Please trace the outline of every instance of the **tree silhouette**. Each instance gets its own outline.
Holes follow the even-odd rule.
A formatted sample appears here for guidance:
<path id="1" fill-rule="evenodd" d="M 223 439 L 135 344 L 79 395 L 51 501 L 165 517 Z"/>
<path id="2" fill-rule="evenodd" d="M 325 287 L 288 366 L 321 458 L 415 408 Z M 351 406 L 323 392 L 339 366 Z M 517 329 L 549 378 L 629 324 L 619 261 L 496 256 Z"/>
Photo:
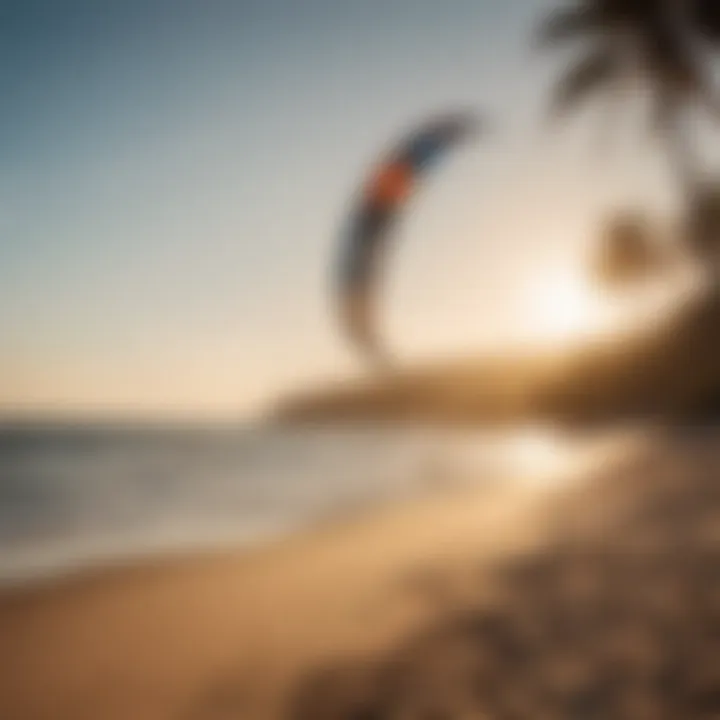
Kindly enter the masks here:
<path id="1" fill-rule="evenodd" d="M 594 96 L 604 97 L 608 102 L 621 91 L 635 88 L 639 98 L 641 90 L 648 98 L 650 127 L 662 140 L 666 148 L 673 172 L 679 183 L 687 209 L 686 242 L 695 252 L 705 256 L 720 234 L 720 194 L 701 179 L 690 145 L 691 132 L 685 123 L 687 111 L 697 105 L 720 120 L 720 103 L 712 85 L 707 60 L 704 53 L 705 45 L 720 45 L 720 0 L 578 0 L 551 13 L 539 27 L 538 38 L 542 47 L 563 47 L 574 43 L 581 45 L 579 59 L 570 65 L 556 84 L 550 107 L 553 119 L 562 118 Z"/>
<path id="2" fill-rule="evenodd" d="M 691 194 L 698 182 L 696 169 L 688 145 L 688 133 L 683 123 L 684 112 L 693 103 L 700 103 L 715 116 L 720 117 L 720 106 L 711 85 L 707 64 L 703 58 L 700 45 L 702 39 L 720 43 L 720 4 L 715 0 L 582 0 L 551 13 L 538 31 L 542 46 L 561 46 L 577 41 L 587 46 L 579 60 L 570 66 L 557 83 L 551 105 L 552 116 L 562 117 L 593 96 L 603 95 L 607 98 L 620 89 L 634 86 L 647 94 L 650 100 L 650 125 L 663 137 L 676 174 L 684 190 Z"/>

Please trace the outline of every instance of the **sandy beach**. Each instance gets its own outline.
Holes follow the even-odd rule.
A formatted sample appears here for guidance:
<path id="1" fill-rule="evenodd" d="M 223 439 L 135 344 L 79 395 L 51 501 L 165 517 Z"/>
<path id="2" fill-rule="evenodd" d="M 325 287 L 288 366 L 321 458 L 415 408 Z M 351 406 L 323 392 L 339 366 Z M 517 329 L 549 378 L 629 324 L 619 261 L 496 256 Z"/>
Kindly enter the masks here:
<path id="1" fill-rule="evenodd" d="M 5 720 L 136 720 L 309 717 L 360 718 L 350 696 L 326 708 L 327 689 L 308 691 L 316 672 L 352 666 L 366 668 L 365 658 L 391 658 L 411 640 L 453 619 L 456 614 L 494 602 L 498 575 L 524 557 L 547 558 L 547 543 L 560 532 L 575 539 L 566 546 L 591 553 L 612 548 L 664 553 L 689 525 L 700 532 L 717 508 L 715 438 L 709 431 L 697 438 L 688 430 L 689 438 L 666 441 L 624 458 L 618 468 L 604 464 L 590 481 L 574 486 L 454 492 L 332 523 L 261 548 L 88 571 L 43 585 L 6 590 L 0 602 L 0 716 Z M 698 556 L 693 545 L 684 544 L 684 562 L 690 563 Z M 517 602 L 534 605 L 536 594 L 525 589 Z M 402 717 L 389 709 L 366 717 Z M 706 531 L 703 542 L 716 542 Z M 445 651 L 431 657 L 451 658 Z M 442 642 L 442 630 L 432 644 Z M 442 717 L 465 717 L 453 712 Z"/>
<path id="2" fill-rule="evenodd" d="M 463 594 L 463 569 L 497 561 L 505 553 L 534 542 L 542 523 L 541 509 L 562 486 L 550 487 L 449 488 L 419 499 L 338 520 L 263 547 L 86 571 L 59 580 L 6 590 L 0 600 L 0 717 L 9 720 L 76 720 L 102 717 L 106 720 L 188 718 L 284 717 L 287 692 L 312 669 L 356 653 L 380 652 Z"/>
<path id="3" fill-rule="evenodd" d="M 344 656 L 386 647 L 439 609 L 458 588 L 434 576 L 459 576 L 456 569 L 489 561 L 530 541 L 537 529 L 539 493 L 526 491 L 465 491 L 438 498 L 430 498 L 324 526 L 262 548 L 100 569 L 38 586 L 6 590 L 0 601 L 0 717 L 9 720 L 76 720 L 102 717 L 108 720 L 182 718 L 282 717 L 286 694 L 305 672 Z"/>

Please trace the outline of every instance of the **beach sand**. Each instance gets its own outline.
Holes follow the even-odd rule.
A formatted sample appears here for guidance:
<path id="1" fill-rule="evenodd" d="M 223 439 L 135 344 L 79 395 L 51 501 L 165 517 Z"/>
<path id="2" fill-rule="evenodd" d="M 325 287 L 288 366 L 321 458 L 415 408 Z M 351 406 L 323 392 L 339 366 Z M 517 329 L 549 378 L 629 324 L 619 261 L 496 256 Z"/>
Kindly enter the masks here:
<path id="1" fill-rule="evenodd" d="M 496 633 L 485 633 L 498 607 L 517 634 L 528 618 L 547 625 L 547 611 L 570 612 L 547 588 L 549 575 L 582 557 L 595 578 L 602 573 L 598 557 L 641 558 L 622 580 L 603 578 L 600 595 L 633 598 L 633 575 L 648 589 L 658 578 L 644 571 L 652 558 L 671 558 L 671 546 L 689 561 L 665 563 L 675 583 L 696 591 L 693 581 L 675 575 L 720 546 L 713 522 L 719 509 L 717 431 L 689 431 L 625 458 L 619 467 L 603 465 L 589 481 L 572 487 L 461 490 L 333 523 L 261 548 L 99 569 L 34 587 L 7 589 L 0 599 L 0 717 L 4 720 L 216 720 L 236 718 L 577 717 L 577 709 L 544 713 L 537 699 L 528 713 L 507 714 L 502 698 L 475 693 L 468 713 L 457 708 L 468 701 L 456 642 L 468 658 L 485 657 L 485 667 L 500 667 Z M 718 628 L 694 606 L 680 602 L 677 637 L 686 641 L 683 658 L 694 673 L 701 661 L 690 652 L 697 637 L 717 637 Z M 703 714 L 649 712 L 611 713 L 601 717 L 716 717 L 718 682 Z M 560 642 L 547 638 L 545 647 L 534 647 L 532 668 L 556 667 L 549 661 Z M 503 682 L 489 683 L 516 698 L 520 680 L 504 665 Z M 515 636 L 515 667 L 527 674 L 527 664 Z M 585 656 L 579 650 L 570 656 L 572 669 Z M 430 703 L 423 712 L 409 713 L 420 700 Z M 705 579 L 715 560 L 698 570 Z M 611 694 L 593 696 L 599 707 Z M 504 577 L 517 570 L 524 579 Z M 483 674 L 474 667 L 475 684 Z"/>
<path id="2" fill-rule="evenodd" d="M 379 651 L 434 613 L 452 588 L 434 578 L 468 562 L 478 563 L 530 540 L 533 525 L 528 519 L 536 514 L 537 492 L 464 490 L 335 522 L 261 548 L 97 569 L 37 586 L 10 588 L 0 598 L 0 717 L 4 720 L 156 720 L 186 718 L 280 717 L 288 689 L 307 671 L 355 652 Z"/>

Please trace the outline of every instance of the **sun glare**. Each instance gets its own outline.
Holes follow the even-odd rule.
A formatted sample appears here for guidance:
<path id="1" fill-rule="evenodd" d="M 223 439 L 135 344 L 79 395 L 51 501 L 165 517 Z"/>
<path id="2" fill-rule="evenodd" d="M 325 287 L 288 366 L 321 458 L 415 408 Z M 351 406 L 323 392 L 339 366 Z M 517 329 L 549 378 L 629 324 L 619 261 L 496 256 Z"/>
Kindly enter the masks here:
<path id="1" fill-rule="evenodd" d="M 594 284 L 579 268 L 569 265 L 541 273 L 537 282 L 529 283 L 523 311 L 525 336 L 533 342 L 556 345 L 633 330 L 666 316 L 669 311 L 703 288 L 696 271 L 678 262 L 677 266 L 658 276 L 616 292 L 604 291 L 600 285 Z"/>
<path id="2" fill-rule="evenodd" d="M 609 319 L 609 305 L 603 295 L 587 281 L 577 269 L 567 268 L 543 274 L 543 279 L 530 288 L 527 299 L 528 330 L 533 339 L 552 342 L 562 342 L 596 333 L 607 326 Z"/>

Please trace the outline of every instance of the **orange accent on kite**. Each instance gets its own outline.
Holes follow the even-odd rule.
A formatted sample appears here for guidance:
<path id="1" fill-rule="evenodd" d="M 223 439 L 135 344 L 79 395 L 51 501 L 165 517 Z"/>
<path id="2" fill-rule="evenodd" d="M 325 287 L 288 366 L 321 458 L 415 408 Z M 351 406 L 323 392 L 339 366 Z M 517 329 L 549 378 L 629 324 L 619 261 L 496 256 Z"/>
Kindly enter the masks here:
<path id="1" fill-rule="evenodd" d="M 395 162 L 383 167 L 371 182 L 368 189 L 369 200 L 385 206 L 397 204 L 405 201 L 412 190 L 413 170 L 407 163 Z"/>

